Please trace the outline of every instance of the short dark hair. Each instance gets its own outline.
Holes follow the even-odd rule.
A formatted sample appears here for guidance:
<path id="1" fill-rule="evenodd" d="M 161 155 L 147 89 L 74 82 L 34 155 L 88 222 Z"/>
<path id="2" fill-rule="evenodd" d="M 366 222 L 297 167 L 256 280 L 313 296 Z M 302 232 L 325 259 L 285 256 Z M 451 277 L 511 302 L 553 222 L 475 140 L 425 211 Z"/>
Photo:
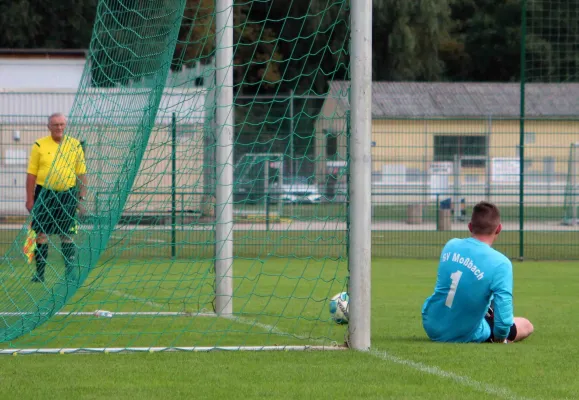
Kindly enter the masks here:
<path id="1" fill-rule="evenodd" d="M 471 229 L 473 234 L 484 235 L 493 235 L 500 223 L 500 213 L 497 206 L 489 202 L 482 201 L 474 205 L 471 218 Z"/>

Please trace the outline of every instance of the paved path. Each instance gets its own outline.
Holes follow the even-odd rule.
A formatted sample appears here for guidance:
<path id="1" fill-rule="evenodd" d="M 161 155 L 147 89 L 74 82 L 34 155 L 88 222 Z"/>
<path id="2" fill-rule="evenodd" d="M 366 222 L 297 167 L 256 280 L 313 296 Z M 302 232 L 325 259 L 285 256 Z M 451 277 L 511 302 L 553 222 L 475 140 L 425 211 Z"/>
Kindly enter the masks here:
<path id="1" fill-rule="evenodd" d="M 270 223 L 269 228 L 272 231 L 342 231 L 346 229 L 346 223 L 337 221 L 296 221 L 288 222 Z M 381 221 L 372 223 L 372 231 L 436 231 L 436 226 L 435 222 L 431 222 L 420 224 L 408 224 L 404 222 L 392 221 Z M 550 221 L 529 221 L 525 223 L 524 231 L 549 231 L 572 232 L 579 232 L 579 225 L 573 226 L 562 225 L 560 221 L 552 220 Z M 123 231 L 132 230 L 169 230 L 170 226 L 160 225 L 128 225 L 124 226 L 118 226 L 117 230 Z M 253 223 L 238 223 L 234 224 L 234 230 L 239 231 L 248 231 L 252 230 L 261 231 L 266 230 L 266 224 L 261 222 Z M 205 230 L 215 230 L 214 224 L 205 224 L 203 225 L 190 225 L 182 227 L 178 227 L 176 231 Z M 452 231 L 467 231 L 467 226 L 465 222 L 453 222 L 451 228 Z M 503 224 L 505 231 L 518 231 L 519 227 L 518 222 L 507 222 Z M 22 225 L 16 224 L 1 224 L 0 230 L 18 230 L 22 228 Z M 87 225 L 85 229 L 90 230 L 93 226 Z"/>

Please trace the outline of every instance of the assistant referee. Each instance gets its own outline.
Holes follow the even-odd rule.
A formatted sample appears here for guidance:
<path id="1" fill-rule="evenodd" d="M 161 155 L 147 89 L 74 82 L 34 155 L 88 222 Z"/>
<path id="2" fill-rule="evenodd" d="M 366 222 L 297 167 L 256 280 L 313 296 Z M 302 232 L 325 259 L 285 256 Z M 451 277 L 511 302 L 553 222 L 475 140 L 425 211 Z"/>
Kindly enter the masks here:
<path id="1" fill-rule="evenodd" d="M 32 279 L 33 282 L 43 282 L 45 277 L 45 268 L 48 255 L 48 235 L 59 235 L 61 239 L 61 249 L 65 264 L 67 280 L 70 277 L 75 260 L 75 246 L 73 238 L 76 233 L 76 216 L 77 208 L 82 209 L 80 202 L 84 201 L 86 194 L 86 166 L 83 148 L 78 140 L 64 134 L 66 126 L 66 117 L 60 113 L 54 113 L 48 119 L 49 135 L 37 140 L 32 146 L 27 170 L 26 189 L 26 209 L 33 214 L 31 227 L 37 234 L 35 255 L 36 267 L 36 272 Z"/>

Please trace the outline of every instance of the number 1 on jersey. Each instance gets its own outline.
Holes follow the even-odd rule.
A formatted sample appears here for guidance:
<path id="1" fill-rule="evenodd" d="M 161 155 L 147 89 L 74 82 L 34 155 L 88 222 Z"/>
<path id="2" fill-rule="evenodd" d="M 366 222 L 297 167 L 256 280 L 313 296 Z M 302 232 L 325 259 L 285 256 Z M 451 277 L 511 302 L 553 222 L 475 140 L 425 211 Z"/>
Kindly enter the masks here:
<path id="1" fill-rule="evenodd" d="M 457 288 L 458 285 L 462 275 L 462 271 L 456 271 L 450 275 L 451 279 L 451 284 L 449 292 L 446 299 L 445 305 L 450 308 L 451 308 L 453 303 Z"/>

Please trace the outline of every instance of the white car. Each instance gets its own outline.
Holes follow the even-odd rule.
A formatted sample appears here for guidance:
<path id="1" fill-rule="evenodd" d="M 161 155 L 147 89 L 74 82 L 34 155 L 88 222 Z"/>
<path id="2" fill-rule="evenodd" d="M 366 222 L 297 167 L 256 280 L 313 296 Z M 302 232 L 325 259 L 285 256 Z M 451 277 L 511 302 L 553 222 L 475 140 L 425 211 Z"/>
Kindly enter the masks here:
<path id="1" fill-rule="evenodd" d="M 281 187 L 280 200 L 286 203 L 317 203 L 321 202 L 322 198 L 317 186 L 309 183 L 305 180 L 300 180 L 292 183 L 282 184 Z"/>

